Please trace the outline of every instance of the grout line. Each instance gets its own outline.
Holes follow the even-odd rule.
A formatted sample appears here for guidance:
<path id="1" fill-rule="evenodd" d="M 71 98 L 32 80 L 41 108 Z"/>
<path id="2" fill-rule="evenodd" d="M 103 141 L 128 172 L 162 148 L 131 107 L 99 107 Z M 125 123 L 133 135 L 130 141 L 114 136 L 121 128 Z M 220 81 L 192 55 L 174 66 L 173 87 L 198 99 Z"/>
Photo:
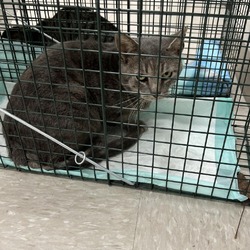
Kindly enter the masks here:
<path id="1" fill-rule="evenodd" d="M 131 250 L 135 250 L 135 240 L 137 231 L 138 225 L 139 212 L 141 207 L 142 194 L 142 190 L 140 190 L 140 197 L 138 205 L 137 213 L 136 218 L 135 228 L 134 232 L 133 245 Z"/>

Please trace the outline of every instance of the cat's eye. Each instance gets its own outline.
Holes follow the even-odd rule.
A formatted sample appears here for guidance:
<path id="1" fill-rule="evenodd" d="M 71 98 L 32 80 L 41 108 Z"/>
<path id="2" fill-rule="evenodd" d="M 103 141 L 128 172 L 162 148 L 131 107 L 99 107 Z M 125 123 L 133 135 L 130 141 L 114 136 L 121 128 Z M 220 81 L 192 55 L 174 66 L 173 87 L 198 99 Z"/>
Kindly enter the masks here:
<path id="1" fill-rule="evenodd" d="M 165 72 L 162 76 L 164 78 L 169 78 L 173 76 L 173 72 L 170 72 L 169 71 Z"/>
<path id="2" fill-rule="evenodd" d="M 145 76 L 136 76 L 137 80 L 141 82 L 143 82 L 147 81 L 148 78 Z"/>

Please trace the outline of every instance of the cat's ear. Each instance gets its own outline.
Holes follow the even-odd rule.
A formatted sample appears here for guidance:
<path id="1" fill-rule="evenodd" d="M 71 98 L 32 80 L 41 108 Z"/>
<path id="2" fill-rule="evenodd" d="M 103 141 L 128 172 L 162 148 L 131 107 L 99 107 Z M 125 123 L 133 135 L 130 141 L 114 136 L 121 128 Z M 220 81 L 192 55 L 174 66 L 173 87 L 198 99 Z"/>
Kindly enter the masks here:
<path id="1" fill-rule="evenodd" d="M 183 29 L 172 35 L 173 37 L 170 39 L 168 44 L 166 50 L 173 53 L 177 55 L 179 55 L 181 51 L 182 51 L 184 47 L 184 43 L 183 40 L 186 34 L 188 28 L 187 26 Z"/>
<path id="2" fill-rule="evenodd" d="M 126 60 L 126 55 L 123 54 L 129 53 L 133 53 L 138 52 L 138 47 L 139 47 L 137 42 L 129 36 L 125 34 L 120 34 L 120 37 L 117 33 L 115 36 L 115 44 L 117 48 L 117 50 L 121 52 L 122 59 Z"/>

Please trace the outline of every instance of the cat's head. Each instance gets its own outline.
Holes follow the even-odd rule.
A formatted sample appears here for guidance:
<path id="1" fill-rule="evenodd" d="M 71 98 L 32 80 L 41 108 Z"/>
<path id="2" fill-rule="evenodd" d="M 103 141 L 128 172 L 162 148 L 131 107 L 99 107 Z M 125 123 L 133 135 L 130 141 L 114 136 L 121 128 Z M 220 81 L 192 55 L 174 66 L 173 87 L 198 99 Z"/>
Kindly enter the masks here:
<path id="1" fill-rule="evenodd" d="M 121 56 L 120 72 L 121 74 L 121 83 L 126 90 L 139 93 L 141 98 L 149 102 L 157 98 L 161 98 L 167 96 L 169 91 L 170 86 L 174 84 L 182 68 L 182 64 L 180 55 L 184 46 L 183 38 L 185 35 L 187 28 L 186 26 L 184 29 L 168 37 L 161 37 L 161 41 L 159 37 L 141 37 L 139 46 L 139 39 L 133 39 L 125 34 L 117 35 L 115 37 L 116 46 Z"/>

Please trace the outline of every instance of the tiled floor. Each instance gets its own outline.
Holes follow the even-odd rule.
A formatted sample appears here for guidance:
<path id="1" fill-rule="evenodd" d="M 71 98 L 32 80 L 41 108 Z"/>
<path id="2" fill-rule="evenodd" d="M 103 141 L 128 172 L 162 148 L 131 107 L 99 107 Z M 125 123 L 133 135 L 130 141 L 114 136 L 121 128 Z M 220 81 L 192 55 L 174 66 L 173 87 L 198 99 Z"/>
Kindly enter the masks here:
<path id="1" fill-rule="evenodd" d="M 238 223 L 243 207 L 238 203 L 209 200 L 156 192 L 112 186 L 91 182 L 87 182 L 32 174 L 0 169 L 0 250 L 58 249 L 62 250 L 71 249 L 97 249 L 152 250 L 157 249 L 161 250 L 204 249 L 221 249 L 249 249 L 250 241 L 249 233 L 250 221 L 250 208 L 246 207 L 236 240 L 234 238 Z"/>

